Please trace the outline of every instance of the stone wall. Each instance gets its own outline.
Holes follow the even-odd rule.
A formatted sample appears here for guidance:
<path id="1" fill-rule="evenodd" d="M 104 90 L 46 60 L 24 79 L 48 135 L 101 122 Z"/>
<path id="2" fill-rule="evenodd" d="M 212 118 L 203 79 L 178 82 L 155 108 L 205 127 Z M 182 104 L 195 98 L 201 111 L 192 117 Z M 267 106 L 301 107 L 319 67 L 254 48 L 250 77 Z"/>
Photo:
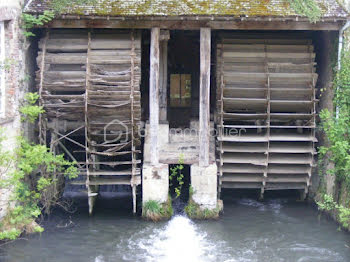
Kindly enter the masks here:
<path id="1" fill-rule="evenodd" d="M 16 143 L 16 137 L 21 134 L 21 123 L 18 111 L 19 102 L 23 94 L 26 85 L 23 81 L 25 77 L 25 40 L 20 28 L 21 6 L 23 4 L 23 0 L 0 0 L 0 21 L 4 21 L 5 31 L 5 57 L 6 61 L 5 80 L 5 107 L 5 111 L 3 117 L 0 117 L 0 127 L 3 131 L 7 139 L 4 143 L 4 148 L 10 151 L 14 150 Z M 8 201 L 10 194 L 10 188 L 5 189 L 0 189 L 0 219 L 6 214 L 6 210 L 8 206 Z M 0 175 L 6 175 L 5 170 L 0 170 Z"/>
<path id="2" fill-rule="evenodd" d="M 328 174 L 326 171 L 334 167 L 334 163 L 329 160 L 329 156 L 326 156 L 322 161 L 322 165 L 318 165 L 318 174 L 313 174 L 313 188 L 311 197 L 315 200 L 318 201 L 322 199 L 323 194 L 327 194 L 333 196 L 333 199 L 339 204 L 349 208 L 350 206 L 350 193 L 345 183 L 337 182 L 334 175 Z M 328 50 L 333 50 L 338 41 L 339 36 L 337 33 L 323 32 L 320 40 L 322 41 L 321 64 L 321 68 L 319 81 L 321 84 L 321 88 L 325 88 L 320 99 L 319 106 L 319 110 L 326 108 L 331 112 L 334 112 L 333 93 L 333 72 L 331 60 L 331 52 Z M 348 51 L 350 50 L 350 29 L 347 29 L 344 33 L 344 49 Z M 328 143 L 327 138 L 324 133 L 320 131 L 318 134 L 319 146 L 326 145 L 327 147 Z M 343 0 L 342 4 L 349 12 L 350 8 L 350 0 Z M 334 210 L 329 213 L 335 220 L 340 221 L 336 210 Z M 337 60 L 337 57 L 332 58 Z"/>

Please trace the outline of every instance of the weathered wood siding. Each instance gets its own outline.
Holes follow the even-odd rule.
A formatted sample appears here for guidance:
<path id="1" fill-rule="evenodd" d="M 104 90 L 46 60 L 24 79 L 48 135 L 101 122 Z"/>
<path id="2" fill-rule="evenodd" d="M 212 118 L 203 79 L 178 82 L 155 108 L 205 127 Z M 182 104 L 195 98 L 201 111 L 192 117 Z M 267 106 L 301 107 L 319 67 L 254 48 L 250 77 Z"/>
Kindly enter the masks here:
<path id="1" fill-rule="evenodd" d="M 218 139 L 218 147 L 220 182 L 221 188 L 261 188 L 262 195 L 265 190 L 292 189 L 302 189 L 306 194 L 310 183 L 311 171 L 314 163 L 313 158 L 315 152 L 315 120 L 316 112 L 315 85 L 318 77 L 315 71 L 315 56 L 311 40 L 291 38 L 279 38 L 259 35 L 231 36 L 223 35 L 217 45 L 217 97 L 219 101 L 217 105 L 217 122 L 220 132 Z"/>
<path id="2" fill-rule="evenodd" d="M 135 196 L 135 187 L 141 183 L 140 177 L 139 156 L 140 139 L 138 131 L 141 115 L 140 93 L 141 63 L 141 37 L 139 32 L 127 30 L 49 30 L 39 43 L 39 52 L 37 61 L 39 68 L 37 79 L 40 96 L 40 101 L 45 110 L 40 122 L 41 130 L 41 140 L 45 143 L 47 134 L 56 134 L 63 142 L 67 140 L 80 147 L 80 153 L 85 154 L 85 161 L 78 161 L 82 175 L 86 176 L 85 180 L 72 182 L 78 184 L 86 184 L 88 188 L 89 198 L 97 196 L 99 185 L 131 185 Z M 71 152 L 70 158 L 82 159 L 77 152 Z M 90 198 L 89 204 L 92 212 L 93 202 Z"/>

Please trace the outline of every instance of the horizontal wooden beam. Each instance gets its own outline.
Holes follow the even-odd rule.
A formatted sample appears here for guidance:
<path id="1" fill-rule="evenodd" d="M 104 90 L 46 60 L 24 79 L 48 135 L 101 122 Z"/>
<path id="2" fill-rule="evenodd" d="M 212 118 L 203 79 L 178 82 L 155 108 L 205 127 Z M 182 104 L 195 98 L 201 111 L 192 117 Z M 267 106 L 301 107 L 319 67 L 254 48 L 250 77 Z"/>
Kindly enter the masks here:
<path id="1" fill-rule="evenodd" d="M 87 19 L 57 19 L 46 25 L 47 27 L 56 28 L 124 28 L 147 29 L 157 27 L 163 29 L 198 30 L 203 27 L 210 28 L 214 30 L 273 30 L 339 30 L 344 23 L 341 21 L 328 21 L 315 23 L 311 23 L 307 21 L 265 21 L 267 20 L 259 21 L 250 21 L 232 20 L 228 21 L 214 20 L 168 20 L 164 19 L 154 20 L 127 20 Z"/>

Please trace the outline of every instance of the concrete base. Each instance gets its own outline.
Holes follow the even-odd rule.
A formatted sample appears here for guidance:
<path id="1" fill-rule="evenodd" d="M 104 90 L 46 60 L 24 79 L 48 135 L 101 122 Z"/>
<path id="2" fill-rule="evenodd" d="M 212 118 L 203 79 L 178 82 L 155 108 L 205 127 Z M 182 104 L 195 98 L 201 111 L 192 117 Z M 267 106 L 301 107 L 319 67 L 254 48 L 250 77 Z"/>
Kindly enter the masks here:
<path id="1" fill-rule="evenodd" d="M 193 201 L 200 206 L 201 209 L 207 209 L 211 210 L 216 208 L 218 203 L 217 194 L 217 164 L 212 164 L 206 167 L 201 167 L 197 164 L 193 164 L 195 165 L 191 165 L 191 185 L 194 191 L 192 198 Z"/>
<path id="2" fill-rule="evenodd" d="M 151 199 L 160 203 L 164 203 L 168 201 L 169 183 L 169 166 L 166 164 L 161 164 L 154 166 L 145 163 L 143 166 L 142 189 L 142 198 L 143 204 Z"/>

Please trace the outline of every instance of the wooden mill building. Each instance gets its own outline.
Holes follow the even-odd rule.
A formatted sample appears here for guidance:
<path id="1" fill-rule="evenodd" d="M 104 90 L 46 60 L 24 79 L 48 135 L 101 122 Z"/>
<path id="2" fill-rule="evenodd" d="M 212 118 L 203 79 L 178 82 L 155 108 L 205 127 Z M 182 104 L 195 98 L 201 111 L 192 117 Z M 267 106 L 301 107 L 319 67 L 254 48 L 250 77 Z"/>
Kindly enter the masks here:
<path id="1" fill-rule="evenodd" d="M 322 12 L 320 20 L 314 23 L 304 16 L 297 14 L 286 0 L 239 0 L 195 1 L 97 0 L 85 5 L 72 4 L 62 9 L 55 19 L 38 30 L 38 43 L 36 84 L 45 113 L 41 116 L 39 126 L 41 142 L 48 144 L 53 151 L 65 153 L 67 157 L 78 162 L 81 178 L 71 183 L 87 185 L 90 214 L 101 185 L 130 185 L 135 213 L 137 188 L 142 185 L 142 200 L 167 201 L 169 186 L 169 165 L 178 163 L 180 155 L 190 167 L 191 182 L 194 190 L 193 200 L 203 208 L 215 209 L 222 188 L 259 189 L 262 195 L 268 190 L 297 189 L 307 194 L 311 184 L 315 163 L 317 136 L 317 114 L 320 108 L 328 106 L 332 98 L 327 90 L 322 97 L 320 90 L 329 88 L 331 81 L 331 52 L 348 15 L 335 0 L 317 0 Z M 53 1 L 30 0 L 25 8 L 26 13 L 39 14 L 54 8 Z"/>

